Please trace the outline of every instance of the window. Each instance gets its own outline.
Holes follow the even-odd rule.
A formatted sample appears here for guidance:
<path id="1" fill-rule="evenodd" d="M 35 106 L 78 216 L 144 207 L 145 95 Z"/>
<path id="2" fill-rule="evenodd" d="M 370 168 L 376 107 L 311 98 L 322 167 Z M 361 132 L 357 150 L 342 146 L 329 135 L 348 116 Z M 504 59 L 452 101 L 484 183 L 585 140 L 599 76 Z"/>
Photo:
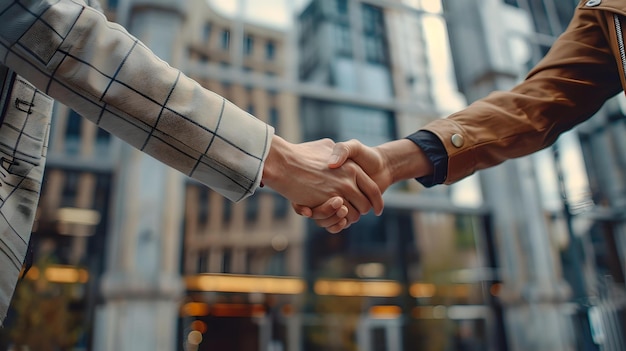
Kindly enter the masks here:
<path id="1" fill-rule="evenodd" d="M 204 27 L 203 28 L 203 32 L 202 37 L 204 42 L 209 42 L 211 33 L 211 23 L 205 23 Z"/>
<path id="2" fill-rule="evenodd" d="M 198 225 L 202 226 L 206 225 L 209 219 L 209 205 L 210 207 L 209 190 L 205 187 L 196 187 L 194 190 L 198 192 Z"/>
<path id="3" fill-rule="evenodd" d="M 266 44 L 266 59 L 269 60 L 273 60 L 275 57 L 275 43 L 272 41 L 268 41 Z"/>
<path id="4" fill-rule="evenodd" d="M 272 125 L 278 132 L 279 116 L 279 112 L 277 108 L 275 107 L 271 107 L 269 111 L 269 124 Z"/>
<path id="5" fill-rule="evenodd" d="M 75 207 L 78 185 L 80 178 L 81 173 L 69 171 L 64 173 L 65 178 L 63 186 L 62 195 L 61 207 Z"/>
<path id="6" fill-rule="evenodd" d="M 230 45 L 230 31 L 225 29 L 226 30 L 223 30 L 221 38 L 221 48 L 225 50 L 228 50 Z"/>
<path id="7" fill-rule="evenodd" d="M 246 35 L 244 42 L 244 55 L 248 56 L 252 55 L 254 47 L 254 39 L 252 36 L 248 35 Z"/>
<path id="8" fill-rule="evenodd" d="M 366 37 L 364 41 L 365 45 L 366 61 L 373 63 L 386 63 L 386 52 L 382 38 Z"/>
<path id="9" fill-rule="evenodd" d="M 97 130 L 97 134 L 96 138 L 98 143 L 102 142 L 103 143 L 108 143 L 111 137 L 109 133 L 105 130 L 104 129 L 99 127 Z"/>
<path id="10" fill-rule="evenodd" d="M 290 206 L 288 200 L 287 200 L 283 197 L 275 193 L 274 198 L 274 218 L 277 219 L 282 219 L 286 218 L 289 211 Z"/>
<path id="11" fill-rule="evenodd" d="M 83 120 L 81 116 L 76 113 L 75 111 L 71 110 L 68 116 L 66 127 L 65 136 L 65 152 L 68 154 L 78 154 L 80 150 L 81 132 Z"/>
<path id="12" fill-rule="evenodd" d="M 348 13 L 348 5 L 347 0 L 336 0 L 337 12 L 342 15 L 344 15 Z"/>
<path id="13" fill-rule="evenodd" d="M 68 116 L 66 132 L 65 134 L 66 138 L 80 138 L 81 129 L 82 123 L 82 117 L 72 110 Z"/>
<path id="14" fill-rule="evenodd" d="M 231 273 L 232 269 L 232 249 L 227 249 L 225 248 L 222 252 L 222 273 Z"/>
<path id="15" fill-rule="evenodd" d="M 336 44 L 337 52 L 345 56 L 351 56 L 352 52 L 352 44 L 350 27 L 345 24 L 337 24 L 334 26 L 335 30 Z"/>
<path id="16" fill-rule="evenodd" d="M 117 9 L 119 0 L 109 0 L 108 2 L 108 6 L 107 6 L 109 10 L 113 10 Z"/>
<path id="17" fill-rule="evenodd" d="M 98 126 L 96 136 L 95 149 L 96 157 L 106 157 L 110 152 L 110 145 L 111 135 L 106 131 Z"/>
<path id="18" fill-rule="evenodd" d="M 364 33 L 369 34 L 383 34 L 383 20 L 382 13 L 381 9 L 370 5 L 363 5 L 362 11 L 363 23 L 363 29 Z"/>
<path id="19" fill-rule="evenodd" d="M 225 198 L 223 200 L 223 222 L 226 223 L 230 222 L 232 215 L 232 202 L 229 200 Z"/>
<path id="20" fill-rule="evenodd" d="M 208 272 L 209 270 L 208 264 L 209 260 L 209 254 L 208 250 L 204 249 L 202 250 L 198 250 L 197 255 L 196 272 L 201 273 Z"/>
<path id="21" fill-rule="evenodd" d="M 247 197 L 245 205 L 246 213 L 246 219 L 248 222 L 252 222 L 256 220 L 258 216 L 259 210 L 259 196 L 252 196 L 248 198 Z"/>

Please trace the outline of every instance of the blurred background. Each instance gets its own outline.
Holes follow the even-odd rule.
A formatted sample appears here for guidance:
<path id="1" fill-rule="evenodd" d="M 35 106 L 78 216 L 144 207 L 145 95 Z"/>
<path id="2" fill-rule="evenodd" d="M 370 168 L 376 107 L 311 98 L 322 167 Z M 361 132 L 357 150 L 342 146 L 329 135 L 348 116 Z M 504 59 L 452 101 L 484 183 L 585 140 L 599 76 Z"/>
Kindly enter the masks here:
<path id="1" fill-rule="evenodd" d="M 18 286 L 6 327 L 0 331 L 0 349 L 20 351 L 135 351 L 146 350 L 323 351 L 626 350 L 625 327 L 626 211 L 626 101 L 621 93 L 586 123 L 561 137 L 553 147 L 479 173 L 455 185 L 424 189 L 415 181 L 397 184 L 385 193 L 386 209 L 380 218 L 370 214 L 341 234 L 330 235 L 294 213 L 286 200 L 266 188 L 237 205 L 120 142 L 62 105 L 56 105 L 45 181 L 32 244 L 35 264 Z M 277 133 L 293 143 L 327 137 L 338 141 L 356 138 L 370 146 L 406 136 L 433 119 L 442 118 L 496 89 L 510 89 L 546 52 L 572 16 L 578 0 L 101 0 L 108 19 L 121 23 L 170 64 L 276 128 Z"/>

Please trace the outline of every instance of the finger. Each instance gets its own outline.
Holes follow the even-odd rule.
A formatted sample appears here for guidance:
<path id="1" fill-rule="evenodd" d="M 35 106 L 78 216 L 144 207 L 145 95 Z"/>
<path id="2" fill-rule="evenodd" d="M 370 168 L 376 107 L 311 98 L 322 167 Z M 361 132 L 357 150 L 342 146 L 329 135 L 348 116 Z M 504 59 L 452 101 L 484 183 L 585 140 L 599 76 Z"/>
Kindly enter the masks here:
<path id="1" fill-rule="evenodd" d="M 330 168 L 337 168 L 344 164 L 348 158 L 352 157 L 355 150 L 358 142 L 355 140 L 351 140 L 349 141 L 336 143 L 333 148 L 328 164 Z"/>
<path id="2" fill-rule="evenodd" d="M 348 214 L 348 209 L 346 206 L 342 205 L 340 209 L 339 209 L 332 215 L 326 218 L 318 219 L 315 220 L 316 224 L 320 227 L 325 228 L 335 225 L 341 222 L 345 219 L 348 220 L 345 218 Z"/>
<path id="3" fill-rule="evenodd" d="M 330 233 L 334 234 L 338 233 L 348 227 L 348 222 L 346 218 L 343 218 L 341 222 L 331 226 L 325 228 Z"/>
<path id="4" fill-rule="evenodd" d="M 335 215 L 339 218 L 344 218 L 346 217 L 348 213 L 348 209 L 347 206 L 346 206 L 342 204 L 342 205 Z"/>
<path id="5" fill-rule="evenodd" d="M 297 213 L 297 214 L 307 218 L 311 218 L 313 214 L 313 210 L 310 208 L 306 206 L 300 205 L 293 203 L 292 204 L 292 208 L 293 208 L 295 213 Z"/>
<path id="6" fill-rule="evenodd" d="M 356 222 L 360 219 L 361 213 L 361 212 L 356 209 L 352 204 L 348 202 L 348 203 L 345 204 L 348 209 L 348 213 L 346 217 L 345 217 L 348 221 L 348 225 L 349 225 Z"/>
<path id="7" fill-rule="evenodd" d="M 377 216 L 381 215 L 384 207 L 384 201 L 379 187 L 368 175 L 363 172 L 358 172 L 356 178 L 356 182 L 358 187 L 362 192 L 368 199 L 374 211 Z"/>
<path id="8" fill-rule="evenodd" d="M 360 214 L 366 214 L 373 206 L 373 205 L 367 195 L 363 193 L 359 186 L 359 179 L 362 178 L 361 182 L 370 189 L 369 191 L 375 195 L 377 186 L 370 180 L 371 183 L 366 182 L 369 178 L 357 164 L 352 161 L 345 163 L 341 168 L 333 171 L 339 172 L 337 177 L 341 176 L 340 170 L 345 170 L 351 174 L 351 181 L 344 183 L 341 191 L 344 197 L 352 206 L 358 210 Z M 372 188 L 372 183 L 373 185 L 376 188 Z M 379 202 L 383 200 L 380 198 Z M 379 209 L 382 207 L 380 204 Z M 379 194 L 380 190 L 378 190 Z"/>
<path id="9" fill-rule="evenodd" d="M 337 215 L 338 212 L 344 204 L 344 199 L 338 196 L 336 196 L 331 198 L 324 203 L 312 209 L 312 214 L 310 218 L 317 220 L 318 219 L 327 219 Z M 332 223 L 336 223 L 340 218 L 346 217 L 343 215 Z M 342 213 L 346 213 L 343 210 Z"/>

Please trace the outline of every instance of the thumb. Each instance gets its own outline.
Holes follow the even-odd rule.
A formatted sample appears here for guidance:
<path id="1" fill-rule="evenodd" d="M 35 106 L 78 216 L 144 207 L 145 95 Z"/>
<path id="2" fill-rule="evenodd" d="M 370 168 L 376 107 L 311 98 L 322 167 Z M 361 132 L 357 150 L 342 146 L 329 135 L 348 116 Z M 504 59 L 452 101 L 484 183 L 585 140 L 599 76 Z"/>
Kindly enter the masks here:
<path id="1" fill-rule="evenodd" d="M 355 150 L 354 143 L 356 142 L 353 140 L 346 142 L 339 142 L 334 145 L 333 150 L 329 159 L 328 166 L 331 168 L 338 168 L 346 162 L 348 158 L 355 156 L 353 150 Z"/>
<path id="2" fill-rule="evenodd" d="M 302 216 L 308 218 L 312 217 L 313 213 L 312 209 L 309 207 L 293 203 L 292 202 L 292 207 L 296 213 L 297 214 Z"/>

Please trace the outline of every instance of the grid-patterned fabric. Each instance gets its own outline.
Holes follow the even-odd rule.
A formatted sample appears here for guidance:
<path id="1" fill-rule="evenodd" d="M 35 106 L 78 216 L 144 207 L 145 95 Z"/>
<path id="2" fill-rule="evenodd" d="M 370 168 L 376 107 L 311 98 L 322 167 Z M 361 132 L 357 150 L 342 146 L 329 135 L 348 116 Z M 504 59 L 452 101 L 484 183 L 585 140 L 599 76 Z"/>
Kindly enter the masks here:
<path id="1" fill-rule="evenodd" d="M 50 98 L 18 76 L 9 75 L 10 88 L 6 95 L 4 118 L 0 131 L 0 324 L 5 317 L 26 252 L 35 215 L 44 169 L 50 118 L 53 103 Z"/>
<path id="2" fill-rule="evenodd" d="M 0 262 L 0 324 L 4 318 L 26 251 L 38 199 L 45 158 L 46 144 L 52 101 L 46 94 L 63 103 L 103 128 L 139 149 L 207 185 L 229 199 L 238 201 L 252 194 L 259 185 L 263 166 L 275 130 L 220 96 L 207 90 L 158 58 L 145 46 L 120 26 L 109 22 L 102 14 L 78 0 L 0 0 L 0 62 L 19 74 L 5 103 L 4 120 L 0 126 Z"/>
<path id="3" fill-rule="evenodd" d="M 76 0 L 37 0 L 7 1 L 0 1 L 0 60 L 48 94 L 115 135 L 141 150 L 205 184 L 233 201 L 237 201 L 253 193 L 259 183 L 264 160 L 267 154 L 274 129 L 217 95 L 207 90 L 158 58 L 144 45 L 118 25 L 107 21 L 101 13 Z"/>

